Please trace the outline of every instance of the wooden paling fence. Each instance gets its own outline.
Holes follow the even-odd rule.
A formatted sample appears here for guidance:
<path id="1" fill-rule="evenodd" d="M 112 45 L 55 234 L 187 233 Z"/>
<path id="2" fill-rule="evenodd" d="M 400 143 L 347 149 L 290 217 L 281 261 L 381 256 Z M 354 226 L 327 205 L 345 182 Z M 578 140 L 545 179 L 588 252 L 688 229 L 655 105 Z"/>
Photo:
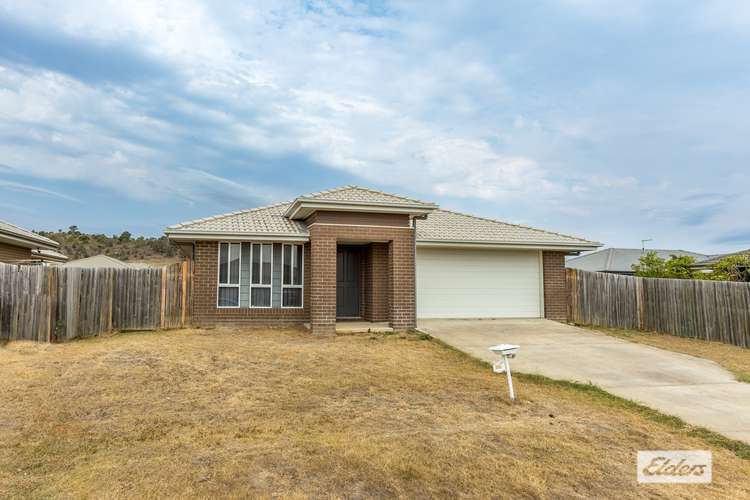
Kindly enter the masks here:
<path id="1" fill-rule="evenodd" d="M 743 347 L 750 347 L 750 283 L 725 282 L 701 280 L 653 279 L 567 269 L 568 318 L 571 323 L 661 332 L 678 336 L 718 341 Z"/>
<path id="2" fill-rule="evenodd" d="M 187 326 L 190 320 L 192 285 L 192 262 L 187 261 L 160 268 L 128 269 L 101 268 L 95 269 L 12 265 L 0 264 L 0 340 L 30 340 L 47 342 L 62 341 L 118 330 L 174 328 Z"/>

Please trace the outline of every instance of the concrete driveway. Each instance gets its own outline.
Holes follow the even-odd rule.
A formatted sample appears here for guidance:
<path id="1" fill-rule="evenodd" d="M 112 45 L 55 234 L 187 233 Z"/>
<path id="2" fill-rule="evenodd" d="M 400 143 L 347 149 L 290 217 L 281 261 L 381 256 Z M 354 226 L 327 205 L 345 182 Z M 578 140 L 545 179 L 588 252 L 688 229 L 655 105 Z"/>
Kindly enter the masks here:
<path id="1" fill-rule="evenodd" d="M 667 414 L 677 416 L 691 424 L 708 428 L 729 437 L 750 443 L 750 384 L 737 382 L 732 374 L 711 361 L 618 339 L 584 329 L 541 319 L 514 320 L 420 320 L 419 327 L 431 335 L 456 348 L 481 359 L 490 361 L 494 358 L 487 348 L 502 342 L 521 345 L 517 358 L 512 361 L 512 368 L 518 372 L 539 374 L 555 379 L 561 379 L 594 384 L 613 394 L 638 402 Z"/>

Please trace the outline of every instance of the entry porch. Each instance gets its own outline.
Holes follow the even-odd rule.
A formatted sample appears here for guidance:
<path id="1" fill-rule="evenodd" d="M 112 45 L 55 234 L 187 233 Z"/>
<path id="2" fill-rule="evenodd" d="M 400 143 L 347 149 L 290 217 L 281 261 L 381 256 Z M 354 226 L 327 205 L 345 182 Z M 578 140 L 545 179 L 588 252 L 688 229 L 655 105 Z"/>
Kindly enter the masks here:
<path id="1" fill-rule="evenodd" d="M 310 325 L 313 333 L 325 335 L 348 332 L 387 331 L 406 330 L 416 327 L 416 316 L 414 290 L 415 273 L 413 227 L 380 227 L 326 224 L 312 224 L 310 228 L 311 261 L 311 296 Z"/>

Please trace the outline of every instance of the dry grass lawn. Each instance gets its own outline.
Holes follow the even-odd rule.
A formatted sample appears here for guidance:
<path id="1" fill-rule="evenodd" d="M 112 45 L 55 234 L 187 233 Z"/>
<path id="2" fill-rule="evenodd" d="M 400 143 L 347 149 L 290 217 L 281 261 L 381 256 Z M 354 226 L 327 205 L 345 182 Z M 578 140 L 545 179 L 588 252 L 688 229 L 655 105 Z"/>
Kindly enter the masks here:
<path id="1" fill-rule="evenodd" d="M 679 337 L 671 335 L 652 332 L 601 327 L 588 327 L 593 330 L 630 341 L 711 360 L 717 363 L 733 373 L 738 380 L 750 383 L 750 349 L 743 348 L 718 342 Z"/>
<path id="2" fill-rule="evenodd" d="M 516 379 L 520 402 L 512 405 L 505 399 L 504 379 L 480 364 L 437 343 L 414 336 L 349 336 L 320 339 L 298 330 L 195 330 L 125 334 L 55 345 L 12 343 L 0 348 L 0 497 L 312 497 L 511 497 L 521 498 L 750 497 L 750 461 L 602 395 L 520 376 Z M 640 486 L 635 481 L 635 454 L 640 449 L 713 449 L 714 481 L 712 485 Z"/>

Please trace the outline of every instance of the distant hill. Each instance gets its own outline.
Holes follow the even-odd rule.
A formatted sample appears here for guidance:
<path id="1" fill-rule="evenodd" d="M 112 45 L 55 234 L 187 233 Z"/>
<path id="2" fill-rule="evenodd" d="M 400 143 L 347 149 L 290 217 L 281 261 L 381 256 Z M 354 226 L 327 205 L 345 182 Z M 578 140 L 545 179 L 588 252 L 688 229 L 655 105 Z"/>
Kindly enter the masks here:
<path id="1" fill-rule="evenodd" d="M 77 226 L 70 226 L 68 231 L 47 232 L 43 231 L 36 231 L 41 235 L 52 239 L 60 243 L 60 251 L 72 260 L 103 254 L 124 261 L 146 263 L 154 265 L 165 265 L 179 260 L 176 247 L 172 246 L 166 236 L 155 238 L 133 237 L 130 232 L 124 231 L 119 235 L 89 234 L 80 232 Z"/>

